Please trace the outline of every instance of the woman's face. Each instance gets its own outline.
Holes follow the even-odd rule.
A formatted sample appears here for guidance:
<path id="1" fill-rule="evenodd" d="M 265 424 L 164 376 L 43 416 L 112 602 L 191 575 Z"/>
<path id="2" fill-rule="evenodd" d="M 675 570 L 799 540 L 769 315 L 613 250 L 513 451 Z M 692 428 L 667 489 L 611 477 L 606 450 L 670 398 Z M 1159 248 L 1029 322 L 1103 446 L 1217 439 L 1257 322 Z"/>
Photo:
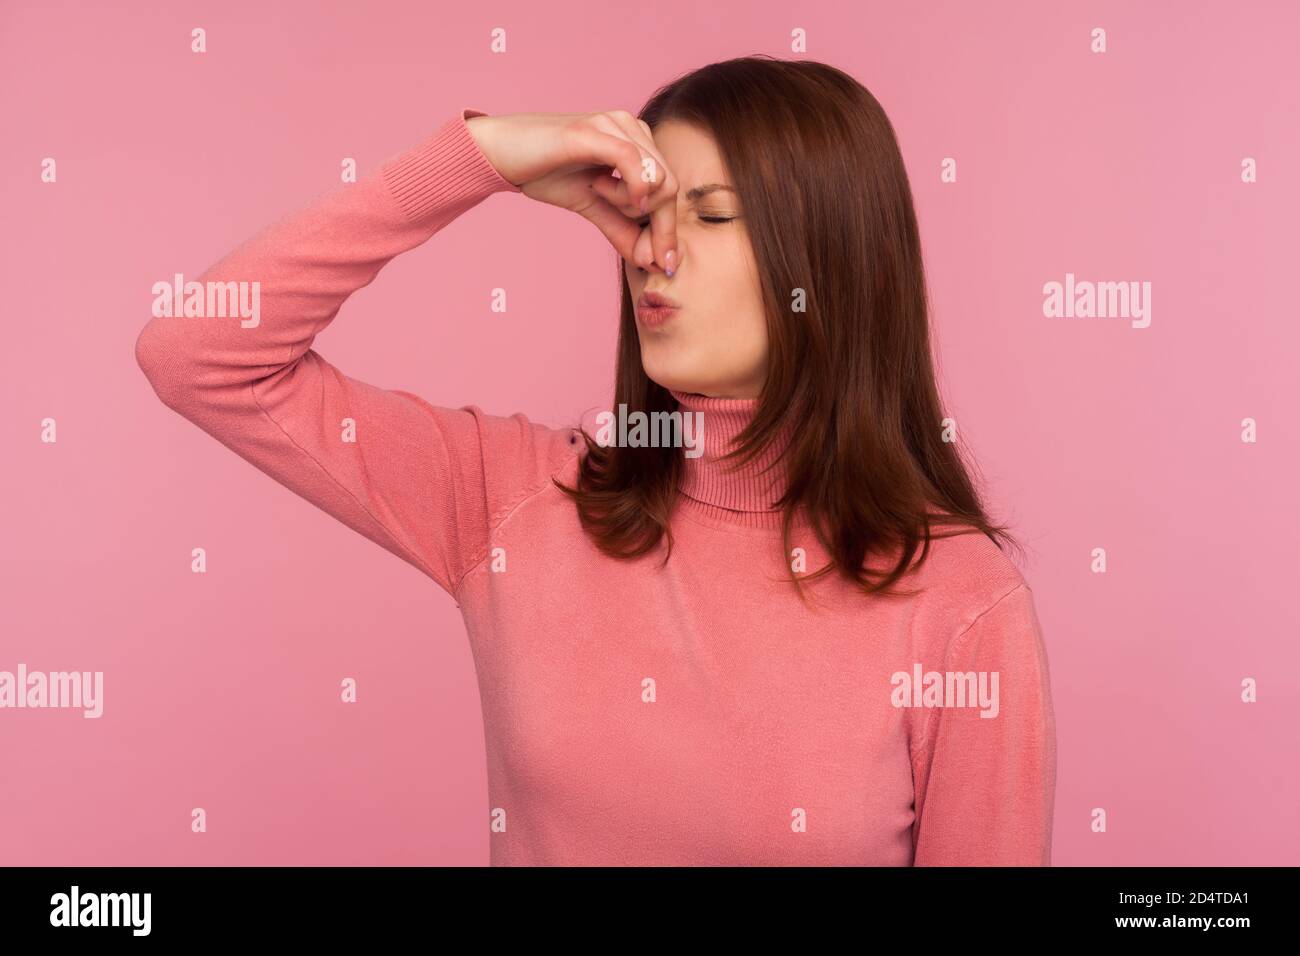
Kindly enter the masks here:
<path id="1" fill-rule="evenodd" d="M 669 120 L 654 130 L 656 147 L 678 181 L 676 236 L 678 266 L 670 279 L 657 262 L 647 269 L 625 260 L 625 271 L 635 309 L 642 364 L 649 378 L 666 388 L 724 398 L 758 398 L 765 380 L 768 342 L 757 269 L 739 197 L 733 191 L 712 135 L 697 127 Z M 658 325 L 642 313 L 639 299 L 646 290 L 667 296 L 680 306 Z M 645 226 L 638 247 L 649 248 L 649 226 Z M 648 225 L 648 215 L 639 220 Z"/>

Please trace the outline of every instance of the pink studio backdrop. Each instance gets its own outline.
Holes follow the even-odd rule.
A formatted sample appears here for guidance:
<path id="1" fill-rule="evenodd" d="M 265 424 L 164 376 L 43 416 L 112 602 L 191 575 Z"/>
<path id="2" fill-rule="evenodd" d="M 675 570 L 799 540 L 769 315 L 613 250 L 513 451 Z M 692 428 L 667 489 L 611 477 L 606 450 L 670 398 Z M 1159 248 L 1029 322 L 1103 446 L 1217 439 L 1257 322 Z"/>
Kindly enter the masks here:
<path id="1" fill-rule="evenodd" d="M 253 232 L 336 184 L 345 156 L 366 173 L 468 105 L 492 112 L 637 109 L 659 84 L 702 63 L 755 52 L 790 58 L 791 30 L 806 30 L 809 56 L 847 69 L 879 97 L 900 135 L 921 218 L 945 396 L 980 464 L 994 511 L 1022 536 L 1050 657 L 1060 752 L 1053 861 L 1059 865 L 1300 863 L 1300 658 L 1296 610 L 1297 324 L 1294 284 L 1300 190 L 1300 87 L 1293 47 L 1300 16 L 1292 3 L 697 3 L 450 6 L 424 3 L 5 3 L 0 4 L 0 191 L 6 308 L 0 482 L 0 669 L 103 671 L 104 716 L 86 720 L 78 710 L 0 710 L 0 864 L 486 864 L 490 822 L 478 690 L 466 634 L 454 602 L 411 567 L 297 498 L 161 404 L 134 362 L 134 340 L 149 317 L 154 281 L 198 273 Z M 518 196 L 493 196 L 355 295 L 316 347 L 351 375 L 442 403 L 566 424 L 609 401 L 617 309 L 614 251 L 585 221 Z M 1151 322 L 1043 316 L 1043 283 L 1078 280 L 1151 282 Z M 491 288 L 509 288 L 510 312 L 489 311 Z M 358 704 L 339 702 L 342 678 L 358 680 Z M 190 572 L 192 548 L 207 549 L 208 573 Z M 190 52 L 192 28 L 207 30 L 207 53 Z M 1242 679 L 1258 681 L 1258 703 L 1241 702 Z M 507 53 L 489 51 L 494 27 L 507 30 Z M 1093 27 L 1106 29 L 1108 52 L 1090 51 Z M 190 832 L 194 807 L 207 811 L 207 833 Z M 57 183 L 41 182 L 43 159 L 57 160 Z M 57 443 L 41 442 L 43 419 L 57 420 Z M 1106 549 L 1108 572 L 1091 571 L 1093 548 Z M 1106 809 L 1107 832 L 1091 832 L 1092 809 Z M 1243 159 L 1257 161 L 1258 182 L 1242 183 Z M 1258 441 L 1242 442 L 1242 419 L 1258 422 Z M 957 161 L 957 182 L 940 181 L 944 158 Z"/>

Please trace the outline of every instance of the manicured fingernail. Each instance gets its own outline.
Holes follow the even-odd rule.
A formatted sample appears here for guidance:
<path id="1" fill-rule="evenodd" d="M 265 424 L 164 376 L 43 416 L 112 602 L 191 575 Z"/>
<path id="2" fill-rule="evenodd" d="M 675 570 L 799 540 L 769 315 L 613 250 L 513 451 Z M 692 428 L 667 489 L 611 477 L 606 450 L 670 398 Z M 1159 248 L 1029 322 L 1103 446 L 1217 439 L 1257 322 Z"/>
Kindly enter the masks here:
<path id="1" fill-rule="evenodd" d="M 667 276 L 672 277 L 674 274 L 676 266 L 676 255 L 675 250 L 669 250 L 665 255 L 665 269 Z"/>

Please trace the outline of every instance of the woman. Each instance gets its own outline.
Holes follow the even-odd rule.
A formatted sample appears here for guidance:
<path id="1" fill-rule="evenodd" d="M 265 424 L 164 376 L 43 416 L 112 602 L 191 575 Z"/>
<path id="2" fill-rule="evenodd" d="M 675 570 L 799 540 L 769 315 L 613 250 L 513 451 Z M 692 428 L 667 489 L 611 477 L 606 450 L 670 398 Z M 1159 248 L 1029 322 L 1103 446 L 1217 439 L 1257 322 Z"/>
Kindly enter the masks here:
<path id="1" fill-rule="evenodd" d="M 137 359 L 162 400 L 271 476 L 423 571 L 462 607 L 479 676 L 488 754 L 492 864 L 978 864 L 1048 865 L 1055 778 L 1055 729 L 1045 651 L 1030 589 L 999 543 L 945 428 L 931 362 L 920 245 L 908 181 L 891 125 L 869 91 L 826 64 L 750 57 L 707 66 L 663 88 L 636 119 L 627 113 L 492 115 L 464 108 L 428 140 L 247 241 L 201 276 L 201 283 L 260 282 L 258 320 L 155 316 L 138 338 Z M 349 378 L 310 347 L 347 299 L 384 267 L 495 192 L 515 192 L 583 215 L 620 253 L 624 279 L 614 407 L 625 414 L 667 412 L 698 430 L 599 435 L 427 402 Z"/>

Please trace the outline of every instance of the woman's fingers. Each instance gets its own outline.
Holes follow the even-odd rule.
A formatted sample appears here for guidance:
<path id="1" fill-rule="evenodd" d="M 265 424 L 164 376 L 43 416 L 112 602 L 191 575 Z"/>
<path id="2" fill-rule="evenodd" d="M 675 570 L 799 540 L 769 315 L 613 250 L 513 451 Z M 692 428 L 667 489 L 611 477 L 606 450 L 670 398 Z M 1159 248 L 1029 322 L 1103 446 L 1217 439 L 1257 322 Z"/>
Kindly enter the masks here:
<path id="1" fill-rule="evenodd" d="M 526 184 L 525 193 L 545 201 L 554 201 L 590 220 L 602 232 L 624 259 L 649 270 L 657 261 L 666 267 L 676 263 L 672 255 L 676 244 L 676 181 L 653 141 L 648 125 L 622 110 L 590 114 L 564 128 L 564 163 L 554 170 L 554 175 Z M 644 229 L 639 221 L 649 217 L 644 241 L 638 242 Z"/>
<path id="2" fill-rule="evenodd" d="M 623 214 L 633 220 L 639 219 L 643 215 L 635 200 L 631 198 L 627 186 L 621 178 L 603 173 L 594 178 L 591 184 L 594 191 Z"/>
<path id="3" fill-rule="evenodd" d="M 611 179 L 603 170 L 591 174 L 592 181 L 589 193 L 590 201 L 580 208 L 574 210 L 587 219 L 602 233 L 624 259 L 648 267 L 653 254 L 648 249 L 642 253 L 645 263 L 636 260 L 638 238 L 643 231 L 634 219 L 625 214 L 602 194 L 601 190 L 609 187 L 596 185 L 602 180 Z"/>
<path id="4" fill-rule="evenodd" d="M 668 254 L 676 252 L 676 222 L 677 182 L 653 140 L 652 131 L 648 124 L 625 111 L 611 111 L 605 115 L 636 143 L 643 152 L 642 169 L 643 178 L 649 177 L 653 187 L 644 206 L 639 209 L 639 214 L 650 214 L 651 242 L 654 251 L 653 260 L 675 271 L 677 258 Z"/>
<path id="5" fill-rule="evenodd" d="M 652 231 L 649 225 L 643 226 L 638 223 L 639 211 L 628 203 L 626 188 L 620 179 L 604 174 L 593 177 L 592 189 L 608 206 L 613 208 L 631 224 L 636 233 L 631 255 L 624 249 L 619 250 L 622 256 L 642 268 L 649 269 L 656 261 Z M 625 231 L 620 224 L 618 233 L 620 241 L 624 240 Z"/>
<path id="6" fill-rule="evenodd" d="M 601 115 L 595 115 L 586 122 L 575 125 L 567 132 L 571 139 L 571 150 L 574 161 L 581 164 L 604 166 L 617 170 L 627 186 L 629 195 L 633 203 L 639 206 L 641 199 L 648 198 L 655 184 L 644 181 L 641 176 L 643 152 L 637 143 L 623 134 L 621 129 L 611 121 L 602 121 Z"/>

